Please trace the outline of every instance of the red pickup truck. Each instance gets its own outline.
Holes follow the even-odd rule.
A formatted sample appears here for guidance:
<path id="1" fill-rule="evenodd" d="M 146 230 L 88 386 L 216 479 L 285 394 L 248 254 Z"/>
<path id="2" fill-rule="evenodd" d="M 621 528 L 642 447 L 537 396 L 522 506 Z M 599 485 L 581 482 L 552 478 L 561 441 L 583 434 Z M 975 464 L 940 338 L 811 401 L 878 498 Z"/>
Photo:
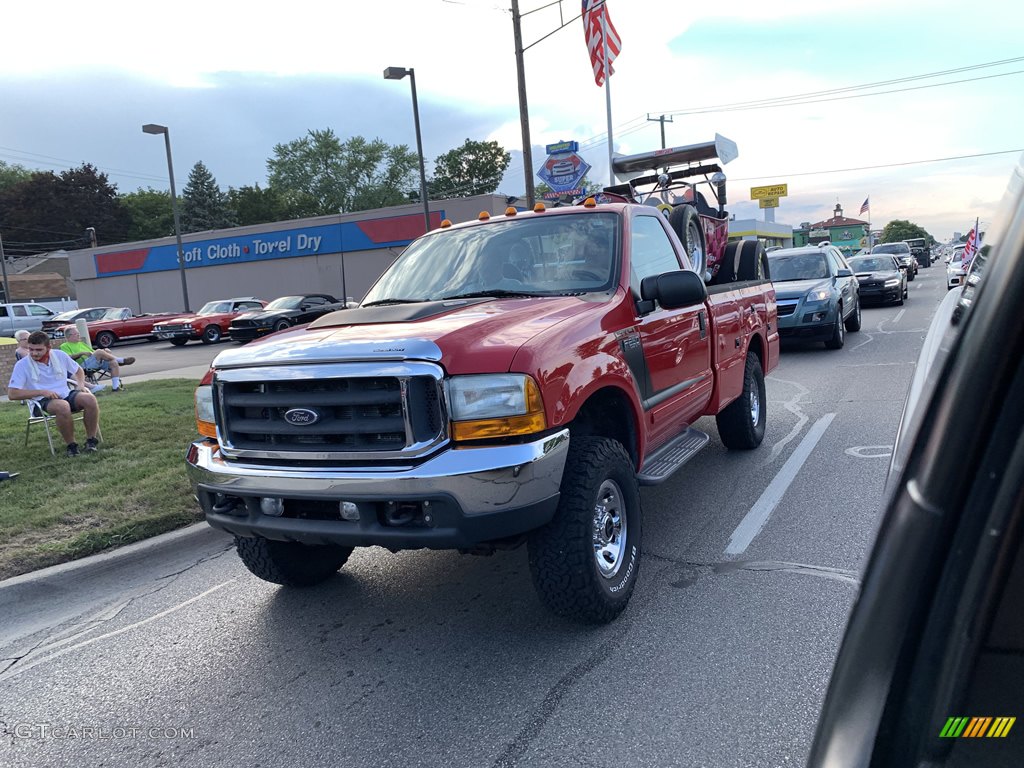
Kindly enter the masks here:
<path id="1" fill-rule="evenodd" d="M 323 581 L 343 565 L 355 546 L 379 545 L 393 551 L 427 547 L 486 553 L 527 543 L 535 588 L 552 611 L 583 622 L 607 622 L 624 610 L 636 581 L 642 553 L 641 485 L 662 483 L 711 439 L 693 425 L 703 416 L 716 416 L 718 436 L 728 448 L 753 449 L 763 440 L 766 418 L 765 376 L 779 361 L 775 302 L 762 247 L 753 240 L 727 245 L 717 277 L 709 286 L 695 271 L 667 217 L 656 207 L 625 203 L 597 204 L 592 198 L 581 206 L 488 217 L 454 226 L 448 222 L 414 242 L 380 278 L 360 305 L 219 355 L 195 393 L 199 438 L 187 450 L 187 469 L 210 525 L 235 535 L 239 554 L 252 573 L 275 584 L 306 585 Z"/>

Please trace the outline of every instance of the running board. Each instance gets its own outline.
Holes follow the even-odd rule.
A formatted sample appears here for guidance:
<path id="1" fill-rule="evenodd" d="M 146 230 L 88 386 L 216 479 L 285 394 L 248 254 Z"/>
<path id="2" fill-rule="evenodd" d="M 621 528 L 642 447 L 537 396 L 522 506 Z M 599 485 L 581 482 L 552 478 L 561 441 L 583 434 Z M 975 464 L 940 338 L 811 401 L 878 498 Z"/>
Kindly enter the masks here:
<path id="1" fill-rule="evenodd" d="M 684 432 L 656 451 L 649 457 L 637 475 L 639 484 L 645 486 L 660 484 L 666 480 L 677 470 L 703 449 L 710 439 L 709 435 L 691 427 Z"/>

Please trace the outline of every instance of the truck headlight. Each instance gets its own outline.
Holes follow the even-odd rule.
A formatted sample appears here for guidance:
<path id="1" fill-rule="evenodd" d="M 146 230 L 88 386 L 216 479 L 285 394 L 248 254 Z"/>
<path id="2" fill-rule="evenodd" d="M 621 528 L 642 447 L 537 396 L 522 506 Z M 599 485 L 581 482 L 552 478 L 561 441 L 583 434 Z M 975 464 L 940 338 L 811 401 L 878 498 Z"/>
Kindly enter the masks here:
<path id="1" fill-rule="evenodd" d="M 823 288 L 807 292 L 805 299 L 806 302 L 817 302 L 829 300 L 830 294 L 828 289 Z"/>
<path id="2" fill-rule="evenodd" d="M 199 385 L 195 391 L 195 414 L 198 433 L 204 436 L 215 439 L 217 435 L 214 410 L 213 389 L 212 385 Z"/>
<path id="3" fill-rule="evenodd" d="M 457 375 L 447 381 L 446 389 L 449 411 L 452 422 L 452 434 L 455 440 L 472 440 L 523 435 L 541 431 L 546 428 L 546 420 L 538 385 L 531 376 L 520 374 Z"/>

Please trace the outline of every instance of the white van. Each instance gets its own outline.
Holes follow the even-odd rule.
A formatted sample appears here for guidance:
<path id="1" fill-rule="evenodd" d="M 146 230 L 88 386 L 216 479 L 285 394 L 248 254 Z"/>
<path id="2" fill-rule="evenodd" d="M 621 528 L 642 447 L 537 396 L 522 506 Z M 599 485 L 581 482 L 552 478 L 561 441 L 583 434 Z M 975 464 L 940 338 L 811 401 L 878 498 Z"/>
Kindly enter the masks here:
<path id="1" fill-rule="evenodd" d="M 13 337 L 16 331 L 23 329 L 30 331 L 41 330 L 43 321 L 52 317 L 55 313 L 43 305 L 31 302 L 17 303 L 0 304 L 0 336 Z"/>

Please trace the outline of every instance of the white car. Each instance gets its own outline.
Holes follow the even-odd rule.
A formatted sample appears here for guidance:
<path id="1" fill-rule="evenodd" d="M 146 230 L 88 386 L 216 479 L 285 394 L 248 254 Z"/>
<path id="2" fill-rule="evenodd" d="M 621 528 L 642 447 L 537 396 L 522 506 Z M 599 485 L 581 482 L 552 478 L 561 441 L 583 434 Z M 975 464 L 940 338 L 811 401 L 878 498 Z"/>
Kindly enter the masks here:
<path id="1" fill-rule="evenodd" d="M 962 285 L 966 274 L 965 270 L 962 263 L 963 250 L 962 248 L 955 251 L 951 259 L 947 264 L 946 275 L 947 290 Z"/>

